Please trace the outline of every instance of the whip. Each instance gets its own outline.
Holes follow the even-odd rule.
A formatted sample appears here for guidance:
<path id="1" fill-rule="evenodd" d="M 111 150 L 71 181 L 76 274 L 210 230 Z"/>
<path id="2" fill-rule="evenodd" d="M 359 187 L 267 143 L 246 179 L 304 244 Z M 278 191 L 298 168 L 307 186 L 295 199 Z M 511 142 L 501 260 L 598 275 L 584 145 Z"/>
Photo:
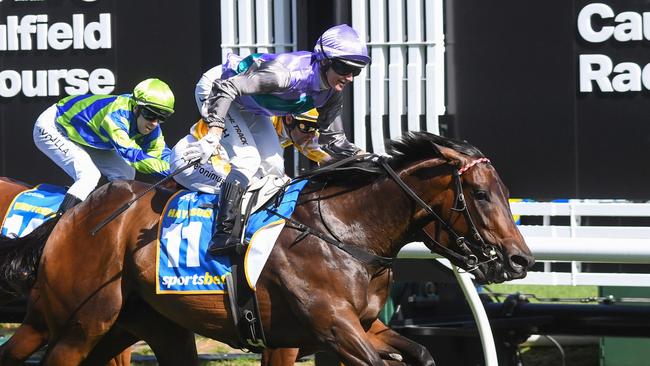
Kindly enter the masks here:
<path id="1" fill-rule="evenodd" d="M 110 216 L 103 220 L 91 230 L 91 236 L 93 236 L 100 230 L 109 223 L 125 211 L 135 202 L 149 192 L 154 189 L 165 183 L 171 179 L 178 174 L 184 171 L 198 162 L 198 159 L 179 168 L 172 173 L 156 183 L 151 186 L 139 194 L 134 198 L 126 203 L 111 214 Z"/>

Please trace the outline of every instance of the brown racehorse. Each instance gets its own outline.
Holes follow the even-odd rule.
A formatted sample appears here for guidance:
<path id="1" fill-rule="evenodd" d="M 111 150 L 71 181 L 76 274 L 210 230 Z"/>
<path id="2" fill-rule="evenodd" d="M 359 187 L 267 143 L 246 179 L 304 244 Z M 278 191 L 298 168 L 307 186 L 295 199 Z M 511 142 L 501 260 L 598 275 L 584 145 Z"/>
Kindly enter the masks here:
<path id="1" fill-rule="evenodd" d="M 14 337 L 8 342 L 4 344 L 0 353 L 0 364 L 5 365 L 18 364 L 22 365 L 24 360 L 46 343 L 48 334 L 44 321 L 40 318 L 38 309 L 32 309 L 29 313 L 26 324 L 17 329 L 18 336 Z M 0 177 L 0 222 L 1 222 L 14 199 L 18 194 L 31 188 L 28 184 L 6 177 Z M 4 304 L 16 300 L 26 295 L 8 286 L 0 286 L 0 304 Z M 130 348 L 127 349 L 107 364 L 116 366 L 130 365 Z M 33 296 L 38 299 L 38 293 L 34 290 Z"/>
<path id="2" fill-rule="evenodd" d="M 391 276 L 390 261 L 407 242 L 421 240 L 473 274 L 481 282 L 496 282 L 523 277 L 534 261 L 512 218 L 507 199 L 509 194 L 493 167 L 474 146 L 425 133 L 412 133 L 392 143 L 391 156 L 317 175 L 301 194 L 290 224 L 283 229 L 257 286 L 263 324 L 269 347 L 298 347 L 310 353 L 320 350 L 334 352 L 348 365 L 374 365 L 384 363 L 368 333 L 387 297 Z M 52 337 L 44 365 L 76 365 L 83 361 L 97 343 L 111 330 L 127 300 L 134 297 L 142 299 L 163 316 L 197 333 L 232 344 L 239 342 L 230 314 L 227 297 L 220 295 L 155 295 L 156 235 L 160 213 L 170 194 L 158 191 L 149 193 L 106 227 L 99 237 L 91 237 L 89 231 L 99 222 L 147 187 L 139 182 L 113 182 L 97 190 L 84 202 L 63 216 L 46 243 L 38 273 L 37 287 L 42 298 L 44 315 Z M 434 222 L 441 228 L 434 239 L 423 237 L 422 228 Z M 433 360 L 427 353 L 410 363 L 432 366 Z M 311 235 L 303 235 L 299 223 L 309 226 Z"/>
<path id="3" fill-rule="evenodd" d="M 5 344 L 0 353 L 0 365 L 20 364 L 43 344 L 46 342 L 47 332 L 37 309 L 32 308 L 30 314 L 25 323 L 18 331 L 18 336 Z M 427 350 L 420 345 L 396 334 L 387 328 L 377 320 L 371 327 L 367 333 L 373 345 L 384 358 L 389 358 L 393 355 L 402 355 L 406 359 L 426 359 Z M 28 185 L 10 178 L 0 177 L 0 217 L 4 217 L 11 202 L 17 194 L 32 187 Z M 298 358 L 307 354 L 299 354 L 299 349 L 267 349 L 262 356 L 262 365 L 269 366 L 286 366 L 293 365 Z M 142 322 L 144 316 L 151 317 L 152 310 L 140 303 L 138 307 L 142 309 L 120 319 L 120 324 L 137 321 Z M 110 365 L 130 365 L 130 348 L 128 348 L 108 364 Z M 16 300 L 16 294 L 0 291 L 0 303 Z M 173 334 L 173 328 L 164 329 L 160 326 L 156 330 L 168 334 Z M 131 339 L 131 335 L 119 335 L 124 340 Z M 146 327 L 142 325 L 141 329 L 134 331 L 142 333 Z M 151 324 L 161 324 L 160 319 L 158 319 Z M 106 336 L 103 342 L 110 343 Z M 39 298 L 36 292 L 34 297 Z M 132 305 L 129 309 L 135 308 Z"/>

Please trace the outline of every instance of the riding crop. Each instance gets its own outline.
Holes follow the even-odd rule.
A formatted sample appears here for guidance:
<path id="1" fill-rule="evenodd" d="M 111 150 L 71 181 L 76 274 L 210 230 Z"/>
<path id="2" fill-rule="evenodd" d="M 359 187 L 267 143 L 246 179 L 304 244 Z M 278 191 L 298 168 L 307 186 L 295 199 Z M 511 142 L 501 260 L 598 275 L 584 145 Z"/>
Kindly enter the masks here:
<path id="1" fill-rule="evenodd" d="M 190 162 L 174 171 L 174 172 L 162 179 L 145 190 L 139 194 L 134 198 L 126 203 L 115 211 L 108 217 L 102 221 L 92 229 L 91 234 L 93 236 L 100 230 L 109 223 L 125 211 L 135 202 L 152 190 L 167 182 L 168 181 L 178 174 L 184 171 L 198 162 L 198 158 L 197 160 Z"/>

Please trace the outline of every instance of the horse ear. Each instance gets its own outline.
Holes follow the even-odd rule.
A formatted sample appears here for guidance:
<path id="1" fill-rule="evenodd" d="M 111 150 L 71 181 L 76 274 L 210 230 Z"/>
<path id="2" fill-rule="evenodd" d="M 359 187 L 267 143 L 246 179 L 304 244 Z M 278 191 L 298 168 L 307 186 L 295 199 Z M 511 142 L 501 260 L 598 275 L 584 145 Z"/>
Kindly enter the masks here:
<path id="1" fill-rule="evenodd" d="M 437 145 L 439 150 L 444 158 L 448 160 L 450 164 L 459 168 L 467 164 L 467 157 L 455 150 L 443 146 Z"/>

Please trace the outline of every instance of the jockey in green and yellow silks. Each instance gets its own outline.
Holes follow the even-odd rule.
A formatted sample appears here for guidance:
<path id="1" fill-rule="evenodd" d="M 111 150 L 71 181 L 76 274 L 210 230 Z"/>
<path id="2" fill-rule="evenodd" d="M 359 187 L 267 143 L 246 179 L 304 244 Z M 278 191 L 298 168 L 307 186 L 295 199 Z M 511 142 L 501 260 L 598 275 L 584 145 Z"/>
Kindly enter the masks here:
<path id="1" fill-rule="evenodd" d="M 136 171 L 163 177 L 169 175 L 169 159 L 170 151 L 165 143 L 160 124 L 174 112 L 174 96 L 167 84 L 157 79 L 148 79 L 135 86 L 133 94 L 113 95 L 80 95 L 66 97 L 42 113 L 37 120 L 34 130 L 34 140 L 38 148 L 71 176 L 76 181 L 71 186 L 62 205 L 61 212 L 86 198 L 96 186 L 101 176 L 105 175 L 109 180 L 124 179 L 133 179 Z"/>

